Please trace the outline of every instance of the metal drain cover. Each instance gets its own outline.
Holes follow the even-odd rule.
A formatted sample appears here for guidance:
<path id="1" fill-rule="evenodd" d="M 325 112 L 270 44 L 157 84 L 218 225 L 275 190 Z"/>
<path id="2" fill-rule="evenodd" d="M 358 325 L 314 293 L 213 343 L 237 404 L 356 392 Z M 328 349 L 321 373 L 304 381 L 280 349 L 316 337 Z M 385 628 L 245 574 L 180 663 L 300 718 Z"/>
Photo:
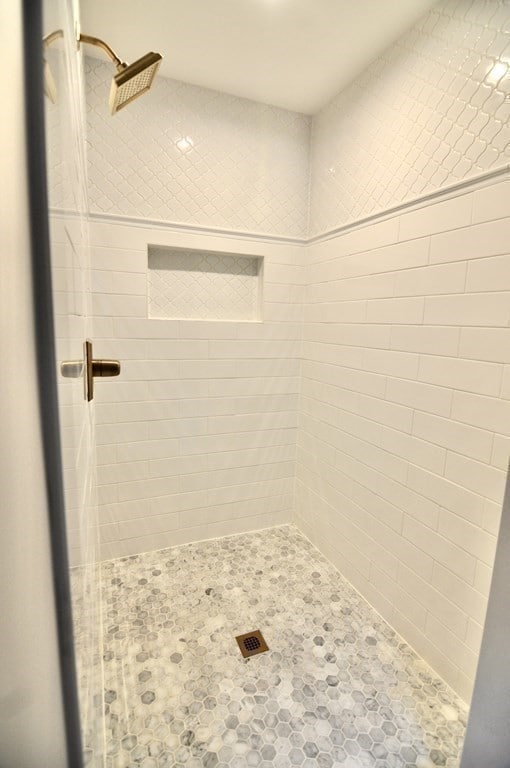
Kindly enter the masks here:
<path id="1" fill-rule="evenodd" d="M 259 629 L 251 632 L 238 636 L 235 638 L 238 644 L 243 657 L 248 657 L 262 653 L 269 650 L 269 649 Z"/>

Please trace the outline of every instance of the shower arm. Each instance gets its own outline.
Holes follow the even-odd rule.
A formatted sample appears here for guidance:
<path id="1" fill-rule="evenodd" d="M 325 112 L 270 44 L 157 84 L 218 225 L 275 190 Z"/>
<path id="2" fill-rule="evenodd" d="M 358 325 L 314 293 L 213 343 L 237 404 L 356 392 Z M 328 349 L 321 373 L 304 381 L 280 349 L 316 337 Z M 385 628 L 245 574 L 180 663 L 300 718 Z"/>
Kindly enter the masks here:
<path id="1" fill-rule="evenodd" d="M 102 49 L 116 66 L 119 71 L 126 67 L 126 63 L 122 61 L 108 44 L 97 37 L 81 34 L 78 39 L 78 44 L 83 43 L 93 45 Z M 63 29 L 58 29 L 43 38 L 43 43 L 45 47 L 49 46 L 56 40 L 64 36 Z"/>
<path id="2" fill-rule="evenodd" d="M 107 43 L 97 37 L 81 34 L 78 39 L 78 43 L 83 43 L 93 45 L 102 49 L 116 66 L 118 70 L 122 70 L 127 66 L 126 63 L 121 61 L 121 60 Z"/>

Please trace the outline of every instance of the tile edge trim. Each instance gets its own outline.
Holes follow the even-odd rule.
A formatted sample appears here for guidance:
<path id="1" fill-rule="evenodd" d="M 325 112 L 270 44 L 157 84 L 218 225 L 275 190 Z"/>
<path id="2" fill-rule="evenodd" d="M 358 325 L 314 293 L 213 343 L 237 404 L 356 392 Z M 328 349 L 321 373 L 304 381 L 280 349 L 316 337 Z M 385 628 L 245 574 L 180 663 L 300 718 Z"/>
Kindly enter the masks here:
<path id="1" fill-rule="evenodd" d="M 362 228 L 367 225 L 386 220 L 402 213 L 417 210 L 430 204 L 453 198 L 490 185 L 498 181 L 510 181 L 510 163 L 500 167 L 432 191 L 416 198 L 404 201 L 394 206 L 381 210 L 362 218 L 351 221 L 319 234 L 306 238 L 302 238 L 208 226 L 202 226 L 162 220 L 126 216 L 119 214 L 91 212 L 87 216 L 91 223 L 119 224 L 120 225 L 164 230 L 190 234 L 248 240 L 252 241 L 304 247 L 331 239 L 339 235 Z M 80 214 L 68 209 L 50 208 L 50 215 L 68 219 L 80 218 Z"/>

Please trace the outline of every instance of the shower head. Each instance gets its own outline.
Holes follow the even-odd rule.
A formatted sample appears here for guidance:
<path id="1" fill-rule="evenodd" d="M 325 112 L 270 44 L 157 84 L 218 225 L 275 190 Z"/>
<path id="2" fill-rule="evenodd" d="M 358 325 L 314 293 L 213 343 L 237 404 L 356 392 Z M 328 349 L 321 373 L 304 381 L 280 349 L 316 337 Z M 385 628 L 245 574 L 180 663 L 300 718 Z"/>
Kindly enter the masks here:
<path id="1" fill-rule="evenodd" d="M 109 104 L 111 115 L 115 114 L 151 88 L 155 76 L 162 59 L 161 55 L 153 52 L 149 52 L 133 63 L 129 65 L 122 64 L 118 66 L 118 72 L 113 77 L 110 93 Z"/>
<path id="2" fill-rule="evenodd" d="M 129 65 L 122 61 L 108 44 L 97 37 L 81 34 L 78 40 L 79 43 L 91 44 L 102 49 L 116 66 L 117 72 L 113 77 L 110 91 L 109 104 L 111 114 L 113 115 L 150 89 L 162 58 L 161 54 L 152 52 L 146 54 L 136 61 Z M 44 60 L 44 73 L 45 93 L 52 102 L 56 102 L 57 93 L 55 84 L 48 62 Z M 43 38 L 44 48 L 48 47 L 54 40 L 63 37 L 63 30 L 57 30 Z"/>

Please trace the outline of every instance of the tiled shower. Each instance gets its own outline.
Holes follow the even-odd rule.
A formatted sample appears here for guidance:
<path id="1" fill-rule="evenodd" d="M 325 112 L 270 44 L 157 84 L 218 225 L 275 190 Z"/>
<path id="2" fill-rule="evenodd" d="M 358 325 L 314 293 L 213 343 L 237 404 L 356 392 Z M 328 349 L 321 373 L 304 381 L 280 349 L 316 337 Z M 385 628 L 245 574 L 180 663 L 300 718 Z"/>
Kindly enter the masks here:
<path id="1" fill-rule="evenodd" d="M 84 58 L 85 94 L 80 126 L 62 126 L 62 103 L 47 106 L 49 172 L 57 331 L 78 338 L 84 330 L 82 299 L 87 302 L 96 355 L 122 360 L 121 378 L 98 382 L 90 426 L 96 443 L 92 512 L 86 519 L 71 450 L 64 454 L 69 543 L 76 599 L 76 638 L 81 684 L 90 707 L 84 734 L 87 764 L 121 768 L 288 766 L 457 767 L 476 669 L 498 532 L 510 442 L 510 360 L 506 343 L 510 327 L 509 62 L 510 5 L 503 0 L 448 0 L 440 2 L 317 115 L 304 115 L 161 77 L 149 94 L 112 119 L 104 103 L 111 69 L 98 59 Z M 71 199 L 65 145 L 86 133 L 87 201 Z M 261 628 L 270 648 L 268 654 L 243 662 L 233 636 Z M 90 283 L 77 287 L 68 263 L 70 249 L 90 264 Z M 64 446 L 77 415 L 62 386 Z"/>

